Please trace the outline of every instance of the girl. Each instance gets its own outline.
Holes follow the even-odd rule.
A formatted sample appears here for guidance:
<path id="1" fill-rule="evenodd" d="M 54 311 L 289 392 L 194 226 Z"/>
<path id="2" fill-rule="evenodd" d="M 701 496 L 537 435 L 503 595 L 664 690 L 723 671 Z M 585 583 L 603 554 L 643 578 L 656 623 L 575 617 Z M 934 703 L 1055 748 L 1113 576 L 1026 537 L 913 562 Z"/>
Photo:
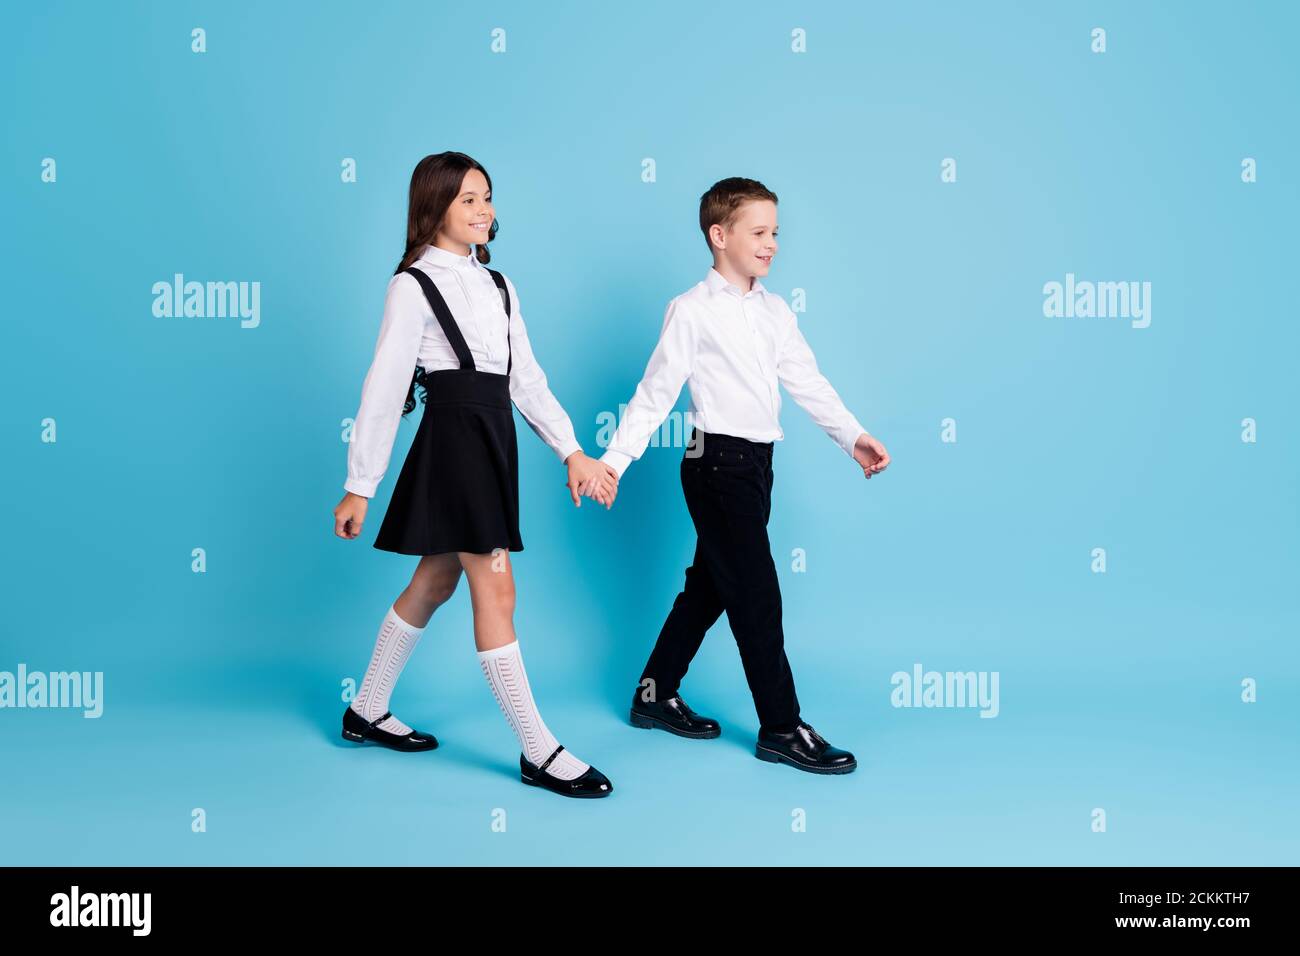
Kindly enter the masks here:
<path id="1" fill-rule="evenodd" d="M 545 725 L 534 703 L 512 623 L 516 591 L 508 552 L 523 550 L 518 524 L 517 444 L 511 401 L 538 435 L 568 467 L 568 487 L 576 507 L 584 493 L 609 507 L 617 491 L 615 470 L 586 456 L 531 349 L 512 281 L 490 268 L 488 244 L 497 234 L 490 178 L 482 165 L 461 152 L 426 155 L 416 166 L 410 182 L 406 251 L 389 285 L 377 346 L 365 380 L 348 455 L 347 493 L 334 511 L 336 535 L 351 540 L 361 533 L 368 503 L 387 468 L 398 421 L 415 408 L 415 386 L 421 386 L 425 408 L 373 546 L 380 550 L 421 556 L 410 583 L 385 614 L 360 691 L 344 712 L 342 737 L 410 752 L 435 749 L 437 740 L 402 723 L 387 708 L 394 685 L 435 609 L 451 597 L 464 571 L 471 592 L 475 641 L 482 670 L 523 751 L 520 760 L 522 782 L 570 797 L 607 797 L 613 789 L 607 777 L 561 746 Z"/>

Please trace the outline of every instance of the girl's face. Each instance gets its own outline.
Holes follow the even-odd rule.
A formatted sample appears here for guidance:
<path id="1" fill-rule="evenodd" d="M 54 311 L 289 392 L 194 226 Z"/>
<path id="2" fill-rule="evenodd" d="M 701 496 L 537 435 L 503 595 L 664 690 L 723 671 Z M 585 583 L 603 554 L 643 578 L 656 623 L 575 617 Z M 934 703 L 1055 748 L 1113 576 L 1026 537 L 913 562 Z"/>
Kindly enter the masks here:
<path id="1" fill-rule="evenodd" d="M 464 254 L 468 256 L 470 245 L 487 243 L 490 228 L 495 216 L 487 179 L 479 170 L 471 169 L 465 175 L 458 195 L 448 208 L 439 231 L 439 238 L 446 240 Z"/>
<path id="2" fill-rule="evenodd" d="M 766 277 L 778 248 L 777 205 L 769 200 L 753 200 L 743 204 L 736 212 L 732 222 L 726 229 L 716 225 L 715 246 L 719 246 L 719 253 L 735 272 L 750 277 Z"/>

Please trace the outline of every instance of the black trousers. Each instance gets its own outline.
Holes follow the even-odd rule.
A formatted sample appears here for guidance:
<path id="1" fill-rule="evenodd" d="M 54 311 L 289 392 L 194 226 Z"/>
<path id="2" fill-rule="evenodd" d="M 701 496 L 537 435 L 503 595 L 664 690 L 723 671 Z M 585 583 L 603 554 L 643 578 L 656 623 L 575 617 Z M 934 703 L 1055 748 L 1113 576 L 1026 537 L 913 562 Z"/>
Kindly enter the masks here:
<path id="1" fill-rule="evenodd" d="M 771 443 L 757 443 L 733 436 L 693 431 L 692 442 L 680 464 L 681 480 L 688 508 L 698 536 L 693 563 L 685 572 L 685 584 L 666 619 L 641 678 L 653 680 L 655 698 L 662 700 L 675 695 L 709 628 L 726 612 L 762 729 L 780 732 L 795 729 L 800 713 L 792 674 L 784 649 L 781 594 L 767 532 L 773 479 Z"/>

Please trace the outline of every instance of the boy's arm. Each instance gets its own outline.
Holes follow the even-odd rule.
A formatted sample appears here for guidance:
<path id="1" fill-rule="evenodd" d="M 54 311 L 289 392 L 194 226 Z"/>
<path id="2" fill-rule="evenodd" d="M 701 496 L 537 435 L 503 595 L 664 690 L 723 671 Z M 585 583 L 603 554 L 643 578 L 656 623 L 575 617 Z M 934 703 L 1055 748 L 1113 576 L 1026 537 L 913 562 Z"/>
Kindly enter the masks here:
<path id="1" fill-rule="evenodd" d="M 672 300 L 667 308 L 659 340 L 649 359 L 643 376 L 600 460 L 614 468 L 621 478 L 631 461 L 639 458 L 644 451 L 652 434 L 657 430 L 674 406 L 693 365 L 696 342 L 695 326 L 679 307 L 677 300 Z"/>
<path id="2" fill-rule="evenodd" d="M 777 373 L 779 380 L 793 398 L 810 416 L 850 457 L 854 456 L 855 444 L 860 436 L 868 433 L 852 413 L 847 409 L 836 391 L 818 369 L 815 357 L 799 328 L 796 315 L 786 307 L 789 314 L 790 326 L 778 358 Z"/>

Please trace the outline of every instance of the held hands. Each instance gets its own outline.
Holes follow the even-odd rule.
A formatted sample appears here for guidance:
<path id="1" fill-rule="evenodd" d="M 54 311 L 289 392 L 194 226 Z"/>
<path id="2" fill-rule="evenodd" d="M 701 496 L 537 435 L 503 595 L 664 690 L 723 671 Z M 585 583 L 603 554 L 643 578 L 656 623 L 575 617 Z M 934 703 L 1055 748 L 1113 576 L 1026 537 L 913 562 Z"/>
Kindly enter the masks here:
<path id="1" fill-rule="evenodd" d="M 608 509 L 612 506 L 617 494 L 618 476 L 616 471 L 608 465 L 591 458 L 581 451 L 576 451 L 565 460 L 568 471 L 567 486 L 576 507 L 580 507 L 580 496 L 592 497 Z"/>
<path id="2" fill-rule="evenodd" d="M 349 540 L 358 537 L 361 533 L 365 518 L 369 499 L 348 491 L 334 511 L 336 536 Z"/>
<path id="3" fill-rule="evenodd" d="M 891 460 L 890 456 L 884 447 L 878 440 L 866 433 L 862 433 L 858 438 L 853 449 L 853 458 L 863 469 L 864 477 L 870 479 L 873 475 L 882 471 L 887 467 Z"/>

